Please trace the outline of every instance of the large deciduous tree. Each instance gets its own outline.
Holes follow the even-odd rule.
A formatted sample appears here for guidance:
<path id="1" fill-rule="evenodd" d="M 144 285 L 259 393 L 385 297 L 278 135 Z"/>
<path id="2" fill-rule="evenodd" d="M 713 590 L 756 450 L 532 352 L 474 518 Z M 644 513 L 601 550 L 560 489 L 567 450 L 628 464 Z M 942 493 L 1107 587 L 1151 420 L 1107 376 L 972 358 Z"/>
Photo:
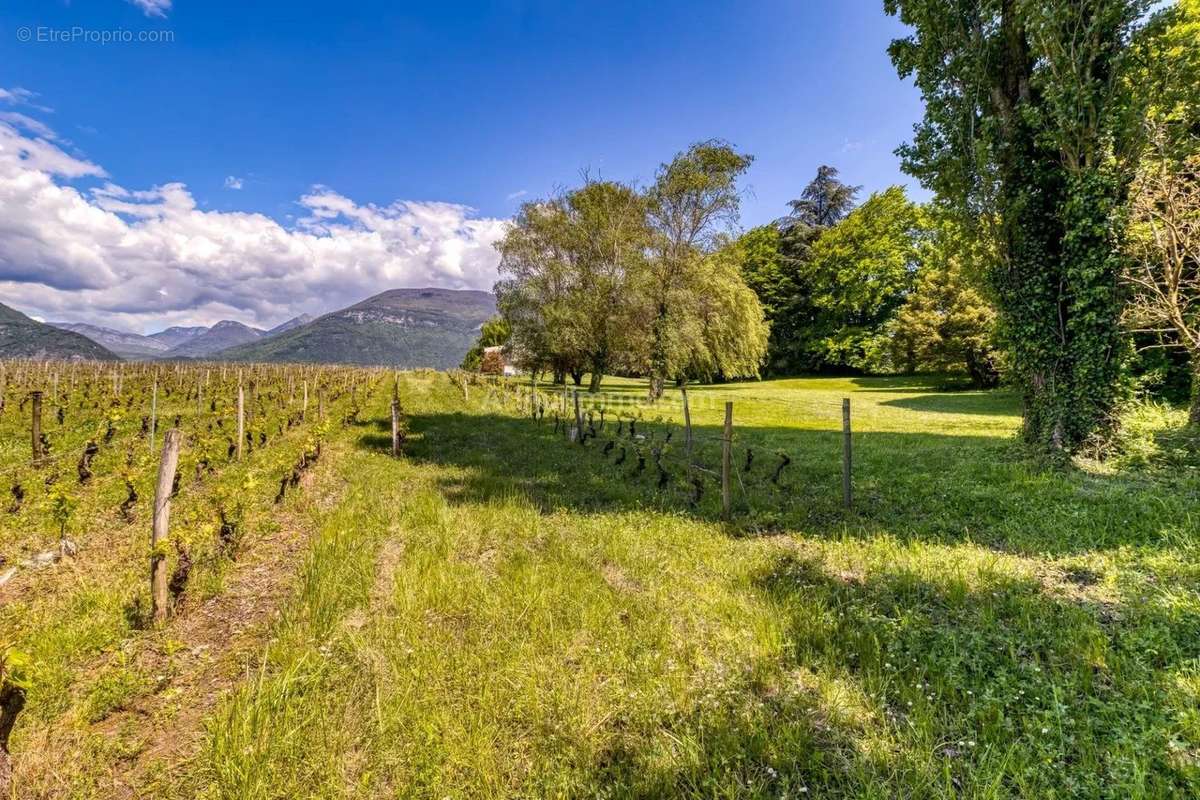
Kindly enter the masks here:
<path id="1" fill-rule="evenodd" d="M 995 311 L 977 284 L 979 265 L 978 243 L 962 235 L 961 228 L 950 219 L 940 219 L 922 248 L 921 265 L 914 288 L 887 327 L 891 342 L 892 365 L 907 371 L 966 371 L 975 387 L 984 388 L 994 387 L 999 379 L 998 358 L 994 348 Z"/>
<path id="2" fill-rule="evenodd" d="M 1024 396 L 1024 433 L 1027 440 L 1057 451 L 1072 451 L 1110 426 L 1119 396 L 1123 339 L 1119 322 L 1123 305 L 1118 278 L 1122 270 L 1121 215 L 1136 153 L 1138 106 L 1126 78 L 1131 67 L 1131 41 L 1149 6 L 1146 0 L 885 0 L 885 9 L 913 28 L 911 36 L 893 42 L 889 52 L 901 76 L 912 76 L 925 99 L 925 113 L 912 143 L 900 149 L 907 170 L 996 242 L 996 260 L 989 271 L 1001 315 L 1001 328 L 1010 357 L 1010 374 Z"/>
<path id="3" fill-rule="evenodd" d="M 570 373 L 578 382 L 584 372 L 591 372 L 591 391 L 597 391 L 604 374 L 616 363 L 626 363 L 631 346 L 634 284 L 645 267 L 645 252 L 650 240 L 643 197 L 631 187 L 614 182 L 586 180 L 584 185 L 551 201 L 526 204 L 500 244 L 500 277 L 496 287 L 499 307 L 513 329 L 513 349 L 521 363 L 532 370 L 551 368 L 557 379 Z"/>
<path id="4" fill-rule="evenodd" d="M 1200 155 L 1193 155 L 1177 165 L 1171 157 L 1167 144 L 1164 140 L 1158 156 L 1147 159 L 1134 185 L 1129 246 L 1133 258 L 1125 277 L 1133 291 L 1133 299 L 1126 312 L 1130 326 L 1136 332 L 1155 334 L 1156 346 L 1178 347 L 1187 353 L 1192 375 L 1189 424 L 1200 427 Z"/>
<path id="5" fill-rule="evenodd" d="M 681 324 L 697 316 L 704 284 L 699 278 L 705 271 L 704 260 L 718 245 L 720 235 L 736 223 L 741 202 L 736 180 L 750 167 L 752 156 L 738 153 L 726 142 L 711 140 L 695 144 L 658 169 L 654 183 L 647 191 L 648 215 L 654 233 L 649 270 L 642 288 L 649 322 L 649 350 L 647 357 L 651 398 L 660 397 L 665 379 L 681 377 L 698 354 L 689 350 L 698 343 L 678 335 Z"/>
<path id="6" fill-rule="evenodd" d="M 814 241 L 808 257 L 799 267 L 798 282 L 805 287 L 815 315 L 810 328 L 810 351 L 823 364 L 868 369 L 877 359 L 879 350 L 887 344 L 883 327 L 903 301 L 914 280 L 925 220 L 921 208 L 909 201 L 901 187 L 895 186 L 874 195 Z"/>

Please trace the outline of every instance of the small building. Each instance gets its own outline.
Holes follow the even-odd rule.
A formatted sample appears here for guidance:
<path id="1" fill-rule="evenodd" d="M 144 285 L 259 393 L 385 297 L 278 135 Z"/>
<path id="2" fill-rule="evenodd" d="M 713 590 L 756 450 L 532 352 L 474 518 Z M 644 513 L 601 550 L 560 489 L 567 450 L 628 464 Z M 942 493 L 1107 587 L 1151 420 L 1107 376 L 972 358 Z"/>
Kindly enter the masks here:
<path id="1" fill-rule="evenodd" d="M 513 376 L 517 374 L 516 368 L 509 363 L 505 355 L 503 346 L 484 347 L 480 368 L 480 373 L 487 374 Z"/>

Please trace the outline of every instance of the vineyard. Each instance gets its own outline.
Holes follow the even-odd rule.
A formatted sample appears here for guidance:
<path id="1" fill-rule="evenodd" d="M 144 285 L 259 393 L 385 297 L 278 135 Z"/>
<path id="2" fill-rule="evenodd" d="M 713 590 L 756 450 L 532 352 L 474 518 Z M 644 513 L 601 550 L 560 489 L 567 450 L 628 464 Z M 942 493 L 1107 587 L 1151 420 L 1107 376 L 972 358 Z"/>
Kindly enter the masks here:
<path id="1" fill-rule="evenodd" d="M 0 363 L 0 476 L 6 495 L 0 519 L 0 604 L 0 633 L 5 645 L 2 731 L 8 732 L 21 712 L 48 720 L 66 710 L 81 671 L 136 633 L 181 611 L 187 597 L 203 598 L 219 591 L 223 573 L 251 544 L 245 537 L 249 521 L 284 503 L 289 493 L 299 491 L 306 472 L 320 462 L 324 440 L 332 428 L 352 424 L 366 398 L 380 387 L 383 372 L 325 368 L 103 365 L 88 363 Z M 124 672 L 85 698 L 86 714 L 101 719 Z M 170 508 L 158 542 L 150 534 L 156 506 Z M 175 466 L 158 487 L 168 455 Z"/>
<path id="2" fill-rule="evenodd" d="M 644 384 L 615 380 L 600 394 L 460 373 L 208 364 L 146 366 L 8 362 L 4 366 L 1 636 L 6 647 L 3 702 L 15 797 L 545 797 L 1182 796 L 1198 785 L 1197 670 L 1196 473 L 1120 465 L 1067 472 L 1039 468 L 1014 445 L 1015 399 L 1001 392 L 940 392 L 905 379 L 811 379 L 677 388 L 648 404 Z M 170 500 L 165 533 L 155 545 L 155 496 Z M 41 392 L 41 431 L 34 438 L 34 392 Z M 156 602 L 152 575 L 165 577 L 165 602 Z M 177 438 L 175 469 L 162 469 Z"/>

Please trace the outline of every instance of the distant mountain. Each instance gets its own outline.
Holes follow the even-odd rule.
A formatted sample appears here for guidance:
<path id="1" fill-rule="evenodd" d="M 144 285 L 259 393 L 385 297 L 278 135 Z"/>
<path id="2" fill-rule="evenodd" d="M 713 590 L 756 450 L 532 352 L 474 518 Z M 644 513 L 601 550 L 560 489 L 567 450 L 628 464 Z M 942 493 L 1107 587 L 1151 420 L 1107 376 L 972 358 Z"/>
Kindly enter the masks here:
<path id="1" fill-rule="evenodd" d="M 304 313 L 266 331 L 264 336 L 274 336 L 302 326 L 311 322 L 315 319 L 311 314 Z"/>
<path id="2" fill-rule="evenodd" d="M 49 325 L 60 329 L 74 332 L 84 336 L 123 358 L 130 359 L 147 359 L 163 356 L 171 347 L 155 338 L 115 330 L 83 323 L 50 322 Z"/>
<path id="3" fill-rule="evenodd" d="M 164 358 L 205 358 L 227 348 L 254 341 L 264 336 L 264 332 L 235 321 L 224 320 L 199 334 L 187 339 L 164 354 Z"/>
<path id="4" fill-rule="evenodd" d="M 147 338 L 153 339 L 166 345 L 168 349 L 176 347 L 208 331 L 209 327 L 199 326 L 192 327 L 174 326 L 156 333 L 149 334 Z"/>
<path id="5" fill-rule="evenodd" d="M 390 290 L 286 332 L 214 354 L 219 359 L 251 361 L 338 363 L 394 366 L 404 368 L 429 367 L 444 369 L 456 367 L 473 343 L 483 322 L 496 313 L 495 297 L 485 292 L 428 288 Z"/>
<path id="6" fill-rule="evenodd" d="M 117 355 L 88 338 L 77 333 L 38 322 L 7 306 L 0 304 L 0 358 L 19 358 L 85 360 L 117 360 Z"/>

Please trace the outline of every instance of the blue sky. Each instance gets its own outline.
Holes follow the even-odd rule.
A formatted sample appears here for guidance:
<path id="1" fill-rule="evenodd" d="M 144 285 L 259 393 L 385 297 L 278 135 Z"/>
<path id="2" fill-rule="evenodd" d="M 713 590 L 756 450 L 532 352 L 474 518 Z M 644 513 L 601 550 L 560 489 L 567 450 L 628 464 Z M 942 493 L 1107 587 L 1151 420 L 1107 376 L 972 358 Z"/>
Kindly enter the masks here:
<path id="1" fill-rule="evenodd" d="M 106 179 L 135 193 L 178 182 L 200 210 L 257 212 L 289 228 L 312 211 L 297 202 L 320 186 L 364 208 L 402 202 L 460 203 L 481 218 L 507 218 L 520 203 L 576 181 L 582 168 L 616 179 L 647 182 L 658 164 L 693 141 L 720 136 L 757 157 L 747 180 L 742 222 L 747 227 L 779 217 L 822 162 L 838 166 L 845 179 L 871 190 L 913 181 L 902 174 L 893 151 L 909 134 L 922 109 L 916 91 L 897 77 L 886 56 L 887 43 L 903 29 L 883 13 L 880 0 L 835 2 L 674 2 L 319 3 L 204 0 L 9 0 L 0 10 L 1 87 L 36 93 L 15 110 L 52 128 L 63 152 L 100 167 L 106 176 L 54 177 L 60 186 L 75 181 L 82 192 Z M 37 42 L 45 29 L 169 31 L 173 42 Z M 267 322 L 289 309 L 219 301 L 212 309 Z M 45 313 L 77 311 L 65 297 L 31 297 Z M 144 322 L 174 320 L 185 308 L 147 308 Z M 34 42 L 17 41 L 22 27 L 33 30 Z"/>

